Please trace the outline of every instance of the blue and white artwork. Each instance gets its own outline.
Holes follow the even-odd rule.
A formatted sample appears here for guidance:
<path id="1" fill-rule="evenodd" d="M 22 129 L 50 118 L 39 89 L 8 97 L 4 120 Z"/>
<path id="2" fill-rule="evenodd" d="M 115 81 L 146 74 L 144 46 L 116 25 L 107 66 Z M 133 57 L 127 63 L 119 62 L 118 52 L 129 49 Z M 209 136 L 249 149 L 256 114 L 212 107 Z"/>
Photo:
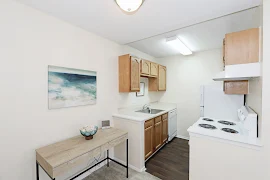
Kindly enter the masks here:
<path id="1" fill-rule="evenodd" d="M 96 72 L 92 71 L 88 71 L 68 68 L 59 67 L 53 66 L 49 66 L 48 71 L 48 97 L 49 109 L 53 109 L 69 107 L 87 105 L 96 104 Z"/>

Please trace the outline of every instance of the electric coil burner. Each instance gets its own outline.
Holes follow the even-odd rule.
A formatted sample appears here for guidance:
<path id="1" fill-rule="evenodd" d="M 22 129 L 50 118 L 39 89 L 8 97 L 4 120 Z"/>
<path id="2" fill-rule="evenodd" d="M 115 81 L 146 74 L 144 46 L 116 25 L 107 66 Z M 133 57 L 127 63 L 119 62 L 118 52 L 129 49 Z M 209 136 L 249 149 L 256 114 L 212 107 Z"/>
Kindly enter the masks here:
<path id="1" fill-rule="evenodd" d="M 239 132 L 233 129 L 227 128 L 223 128 L 220 130 L 230 133 L 237 134 Z"/>
<path id="2" fill-rule="evenodd" d="M 235 123 L 227 121 L 219 121 L 217 122 L 225 125 L 229 125 L 232 126 L 233 125 L 237 125 Z"/>
<path id="3" fill-rule="evenodd" d="M 212 122 L 215 120 L 208 118 L 203 118 L 202 120 Z"/>
<path id="4" fill-rule="evenodd" d="M 217 129 L 215 126 L 207 124 L 199 124 L 200 127 L 208 129 Z"/>

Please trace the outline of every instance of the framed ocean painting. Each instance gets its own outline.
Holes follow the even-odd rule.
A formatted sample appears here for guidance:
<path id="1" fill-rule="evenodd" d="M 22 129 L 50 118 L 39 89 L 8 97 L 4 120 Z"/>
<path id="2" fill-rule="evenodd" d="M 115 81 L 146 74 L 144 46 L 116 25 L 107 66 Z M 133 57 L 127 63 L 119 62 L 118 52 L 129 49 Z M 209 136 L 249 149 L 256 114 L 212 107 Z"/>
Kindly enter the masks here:
<path id="1" fill-rule="evenodd" d="M 48 66 L 48 109 L 54 109 L 70 107 L 88 105 L 96 104 L 96 93 L 97 89 L 96 87 L 97 79 L 96 72 L 94 71 L 81 70 L 54 66 Z"/>

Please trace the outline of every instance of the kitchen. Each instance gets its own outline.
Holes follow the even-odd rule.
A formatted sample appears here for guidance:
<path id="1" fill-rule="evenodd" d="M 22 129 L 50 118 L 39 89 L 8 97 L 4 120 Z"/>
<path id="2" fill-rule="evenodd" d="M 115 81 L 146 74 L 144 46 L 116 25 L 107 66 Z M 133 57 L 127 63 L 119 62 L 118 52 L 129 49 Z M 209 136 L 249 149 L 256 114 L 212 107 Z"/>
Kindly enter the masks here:
<path id="1" fill-rule="evenodd" d="M 1 77 L 2 87 L 0 91 L 2 112 L 1 145 L 0 180 L 8 179 L 12 180 L 87 179 L 142 179 L 219 180 L 231 179 L 236 180 L 268 180 L 270 176 L 269 134 L 270 124 L 268 120 L 270 113 L 268 104 L 270 85 L 269 65 L 270 54 L 267 50 L 270 45 L 269 32 L 270 0 L 212 1 L 169 1 L 133 0 L 140 3 L 134 10 L 122 0 L 102 1 L 60 1 L 3 0 L 0 3 L 1 23 L 0 44 L 2 64 Z"/>
<path id="2" fill-rule="evenodd" d="M 201 143 L 209 143 L 207 148 L 216 147 L 214 143 L 221 142 L 228 145 L 218 152 L 224 153 L 232 149 L 239 147 L 258 150 L 262 145 L 259 133 L 260 129 L 261 99 L 261 45 L 262 41 L 260 8 L 255 8 L 201 23 L 196 25 L 131 44 L 131 46 L 145 52 L 151 53 L 157 56 L 162 56 L 171 51 L 159 51 L 163 44 L 158 47 L 158 43 L 165 37 L 176 34 L 190 44 L 201 50 L 193 55 L 181 56 L 174 55 L 167 57 L 158 58 L 155 62 L 128 54 L 119 57 L 119 94 L 131 93 L 135 95 L 141 91 L 148 91 L 147 95 L 160 96 L 159 101 L 148 104 L 134 105 L 127 108 L 120 108 L 118 112 L 113 115 L 114 126 L 121 129 L 126 129 L 129 133 L 129 139 L 131 148 L 129 152 L 131 156 L 129 160 L 130 166 L 137 171 L 144 171 L 151 172 L 151 168 L 147 171 L 147 162 L 175 137 L 189 140 L 190 161 L 189 170 L 197 175 L 193 177 L 189 172 L 189 179 L 209 179 L 218 174 L 208 174 L 200 170 L 207 159 L 212 170 L 217 163 L 224 160 L 224 169 L 227 161 L 231 162 L 232 158 L 226 156 L 216 159 L 211 157 L 215 155 L 212 151 L 200 153 Z M 123 145 L 115 149 L 115 157 L 121 161 L 124 161 Z M 166 160 L 162 167 L 169 172 L 173 173 L 168 166 Z M 172 179 L 174 175 L 165 176 L 161 173 L 158 177 Z M 241 157 L 238 153 L 234 159 L 240 159 L 236 162 L 242 162 Z M 225 167 L 233 171 L 236 167 Z M 220 30 L 219 26 L 228 28 Z M 211 34 L 209 34 L 209 27 L 211 27 Z M 131 67 L 130 71 L 124 67 Z M 149 48 L 150 43 L 155 44 Z M 133 75 L 136 71 L 139 75 Z M 230 177 L 224 176 L 224 180 Z M 143 83 L 142 87 L 139 82 Z M 256 109 L 256 114 L 253 109 Z M 210 144 L 213 140 L 213 145 Z"/>

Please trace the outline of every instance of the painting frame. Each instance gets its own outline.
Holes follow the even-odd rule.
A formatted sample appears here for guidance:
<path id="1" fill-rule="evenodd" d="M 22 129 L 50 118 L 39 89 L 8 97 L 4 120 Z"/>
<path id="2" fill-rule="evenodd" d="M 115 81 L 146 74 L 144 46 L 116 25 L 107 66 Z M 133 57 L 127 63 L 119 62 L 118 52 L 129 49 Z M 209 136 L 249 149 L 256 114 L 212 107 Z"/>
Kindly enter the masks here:
<path id="1" fill-rule="evenodd" d="M 140 97 L 144 96 L 145 92 L 145 83 L 144 82 L 140 82 L 140 92 L 136 92 L 136 96 L 139 97 Z"/>
<path id="2" fill-rule="evenodd" d="M 67 108 L 82 106 L 95 105 L 97 100 L 97 71 L 78 69 L 58 66 L 52 65 L 48 65 L 48 105 L 48 110 Z"/>

